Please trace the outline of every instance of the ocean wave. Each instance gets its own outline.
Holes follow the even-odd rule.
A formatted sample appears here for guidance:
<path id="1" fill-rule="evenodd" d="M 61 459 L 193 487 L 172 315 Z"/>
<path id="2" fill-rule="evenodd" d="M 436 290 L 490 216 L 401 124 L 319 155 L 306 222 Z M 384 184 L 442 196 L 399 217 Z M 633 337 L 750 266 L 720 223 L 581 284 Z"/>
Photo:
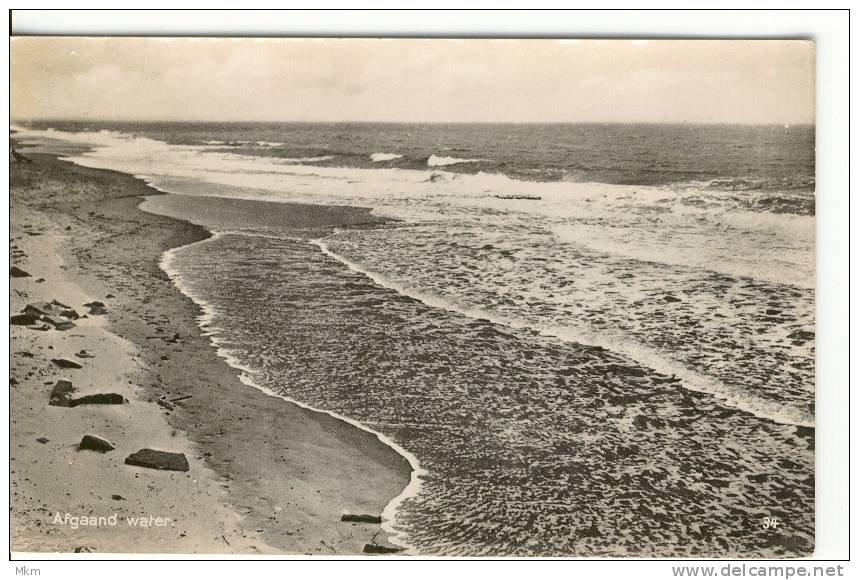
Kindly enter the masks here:
<path id="1" fill-rule="evenodd" d="M 311 157 L 289 158 L 279 158 L 280 161 L 288 163 L 312 163 L 325 161 L 329 160 L 334 157 L 330 155 L 324 156 Z"/>
<path id="2" fill-rule="evenodd" d="M 379 162 L 388 161 L 404 157 L 402 155 L 391 153 L 374 153 L 370 155 L 372 162 Z"/>
<path id="3" fill-rule="evenodd" d="M 402 284 L 383 274 L 369 270 L 356 262 L 333 251 L 324 238 L 311 241 L 325 254 L 357 272 L 366 276 L 378 285 L 418 301 L 428 306 L 452 312 L 477 320 L 485 320 L 498 325 L 516 329 L 526 329 L 567 342 L 603 348 L 624 356 L 653 370 L 658 374 L 676 376 L 687 389 L 711 395 L 724 406 L 752 414 L 757 417 L 780 423 L 805 427 L 815 427 L 814 416 L 803 409 L 794 408 L 749 394 L 699 374 L 668 358 L 655 350 L 637 342 L 614 337 L 604 332 L 597 332 L 566 326 L 546 326 L 519 318 L 506 317 L 487 310 L 459 304 L 451 300 Z"/>
<path id="4" fill-rule="evenodd" d="M 485 162 L 490 160 L 477 158 L 471 159 L 464 159 L 442 156 L 437 156 L 433 154 L 427 160 L 427 166 L 432 167 L 439 167 L 460 164 Z"/>

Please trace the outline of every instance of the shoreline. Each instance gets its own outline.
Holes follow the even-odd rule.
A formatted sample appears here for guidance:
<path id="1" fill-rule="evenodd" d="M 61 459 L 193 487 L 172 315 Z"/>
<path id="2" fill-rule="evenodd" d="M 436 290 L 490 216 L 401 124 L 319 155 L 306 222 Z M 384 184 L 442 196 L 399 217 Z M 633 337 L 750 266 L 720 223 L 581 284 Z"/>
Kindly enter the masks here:
<path id="1" fill-rule="evenodd" d="M 343 512 L 379 514 L 402 493 L 412 479 L 410 463 L 374 434 L 358 432 L 354 424 L 304 408 L 297 402 L 285 405 L 260 390 L 249 388 L 219 354 L 195 322 L 200 308 L 175 285 L 158 266 L 165 251 L 209 238 L 208 230 L 191 223 L 149 213 L 137 207 L 146 196 L 161 194 L 131 175 L 81 167 L 27 147 L 32 164 L 12 163 L 13 235 L 20 221 L 41 219 L 40 227 L 60 237 L 68 266 L 62 274 L 93 296 L 120 295 L 109 304 L 106 329 L 119 340 L 127 339 L 137 350 L 133 358 L 139 369 L 137 404 L 152 410 L 188 444 L 191 467 L 206 472 L 221 495 L 222 509 L 234 515 L 247 546 L 237 542 L 208 546 L 204 541 L 193 551 L 302 554 L 357 554 L 366 543 L 383 543 L 380 525 L 339 522 Z M 16 520 L 13 512 L 13 547 L 18 551 L 40 550 L 45 536 Z M 150 403 L 159 397 L 178 393 L 191 397 L 171 411 Z M 59 536 L 58 551 L 72 551 L 73 546 L 63 547 L 64 536 L 48 524 L 35 526 Z M 26 479 L 19 462 L 13 476 L 13 486 Z M 200 374 L 189 385 L 187 369 L 191 363 Z M 13 443 L 18 444 L 24 435 L 13 421 Z M 173 549 L 163 543 L 154 551 L 183 551 L 179 543 Z M 132 468 L 115 466 L 121 477 Z M 12 347 L 12 361 L 17 361 L 19 347 Z M 63 185 L 75 192 L 63 197 Z M 28 255 L 22 264 L 33 269 Z M 31 254 L 37 242 L 26 244 Z M 137 242 L 149 247 L 135 251 Z M 53 330 L 41 336 L 63 334 Z M 118 460 L 120 448 L 111 454 Z M 153 245 L 161 249 L 152 256 Z M 13 279 L 13 292 L 20 285 Z M 138 294 L 129 299 L 123 293 Z"/>
<path id="2" fill-rule="evenodd" d="M 381 512 L 382 521 L 381 526 L 387 535 L 387 542 L 402 549 L 404 554 L 414 554 L 414 547 L 400 539 L 395 524 L 396 508 L 406 499 L 419 493 L 421 486 L 421 477 L 427 473 L 420 465 L 419 460 L 410 452 L 396 443 L 384 434 L 365 425 L 359 421 L 330 410 L 318 408 L 293 398 L 266 388 L 256 382 L 251 376 L 252 370 L 242 365 L 229 350 L 221 346 L 214 333 L 205 330 L 206 323 L 201 322 L 213 318 L 210 305 L 200 298 L 194 295 L 190 289 L 183 285 L 178 272 L 171 273 L 170 262 L 173 252 L 181 248 L 215 239 L 219 234 L 210 232 L 211 237 L 166 250 L 162 255 L 160 266 L 172 281 L 179 291 L 193 301 L 203 313 L 197 317 L 202 333 L 208 336 L 217 353 L 231 368 L 235 369 L 241 382 L 274 398 L 282 400 L 312 412 L 329 416 L 376 437 L 380 443 L 390 448 L 403 457 L 409 464 L 411 471 L 409 482 L 400 494 L 390 500 Z"/>

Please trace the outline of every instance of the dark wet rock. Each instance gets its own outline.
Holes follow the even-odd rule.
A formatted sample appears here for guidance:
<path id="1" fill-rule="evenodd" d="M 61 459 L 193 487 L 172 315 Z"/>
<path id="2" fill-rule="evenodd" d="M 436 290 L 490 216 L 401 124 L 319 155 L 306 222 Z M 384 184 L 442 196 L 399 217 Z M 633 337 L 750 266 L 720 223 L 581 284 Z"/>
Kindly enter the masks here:
<path id="1" fill-rule="evenodd" d="M 16 266 L 12 266 L 10 269 L 10 276 L 18 278 L 23 277 L 30 277 L 31 275 L 27 272 L 20 268 Z"/>
<path id="2" fill-rule="evenodd" d="M 72 407 L 71 398 L 75 390 L 72 383 L 68 380 L 60 379 L 56 383 L 50 394 L 49 405 L 64 407 Z"/>
<path id="3" fill-rule="evenodd" d="M 145 448 L 128 456 L 125 460 L 125 464 L 161 470 L 182 471 L 184 472 L 189 470 L 189 465 L 185 456 L 181 453 L 176 453 L 150 449 Z"/>
<path id="4" fill-rule="evenodd" d="M 75 354 L 76 357 L 83 358 L 95 358 L 94 354 L 84 349 L 82 349 L 82 350 L 76 353 Z"/>
<path id="5" fill-rule="evenodd" d="M 89 315 L 102 315 L 108 312 L 104 303 L 99 301 L 94 301 L 89 303 L 84 304 L 84 306 L 90 309 Z"/>
<path id="6" fill-rule="evenodd" d="M 89 450 L 104 453 L 114 450 L 115 446 L 107 440 L 98 436 L 87 434 L 83 436 L 77 450 Z"/>
<path id="7" fill-rule="evenodd" d="M 583 529 L 579 530 L 578 536 L 586 538 L 594 538 L 601 537 L 601 534 L 595 523 L 592 523 L 590 527 Z"/>
<path id="8" fill-rule="evenodd" d="M 125 501 L 126 498 L 118 494 L 113 494 L 111 497 L 111 499 L 118 501 Z"/>
<path id="9" fill-rule="evenodd" d="M 59 313 L 57 308 L 49 302 L 33 302 L 26 305 L 24 309 L 24 313 L 30 313 L 38 316 L 49 315 L 56 315 Z"/>
<path id="10" fill-rule="evenodd" d="M 750 482 L 755 483 L 763 483 L 769 480 L 769 474 L 755 474 L 753 475 L 748 475 L 747 478 Z"/>
<path id="11" fill-rule="evenodd" d="M 666 302 L 673 302 L 671 303 L 677 302 L 681 302 L 681 299 L 676 297 L 672 295 L 665 295 L 662 299 Z"/>
<path id="12" fill-rule="evenodd" d="M 32 325 L 38 322 L 39 318 L 38 316 L 32 313 L 26 313 L 14 315 L 10 317 L 10 324 L 17 325 Z"/>
<path id="13" fill-rule="evenodd" d="M 60 330 L 66 330 L 75 326 L 69 317 L 63 314 L 73 314 L 77 317 L 77 314 L 70 310 L 59 302 L 55 301 L 53 303 L 43 302 L 28 303 L 24 309 L 24 313 L 34 316 Z"/>
<path id="14" fill-rule="evenodd" d="M 60 315 L 71 320 L 75 320 L 80 318 L 80 315 L 73 309 L 65 309 L 60 311 Z"/>
<path id="15" fill-rule="evenodd" d="M 379 516 L 370 515 L 366 514 L 343 514 L 340 521 L 349 522 L 366 523 L 377 524 L 381 524 L 382 518 Z"/>
<path id="16" fill-rule="evenodd" d="M 41 318 L 42 321 L 51 325 L 58 330 L 67 330 L 74 327 L 75 325 L 70 319 L 64 316 L 60 315 L 43 315 Z"/>
<path id="17" fill-rule="evenodd" d="M 367 554 L 392 554 L 400 552 L 403 549 L 394 547 L 374 544 L 366 544 L 363 549 L 363 552 Z"/>
<path id="18" fill-rule="evenodd" d="M 40 437 L 35 440 L 41 444 L 45 444 L 49 442 L 49 439 L 45 437 Z"/>
<path id="19" fill-rule="evenodd" d="M 56 358 L 51 361 L 60 368 L 81 369 L 82 365 L 74 361 L 62 358 Z"/>
<path id="20" fill-rule="evenodd" d="M 92 394 L 73 399 L 70 402 L 70 406 L 74 407 L 81 405 L 102 404 L 106 405 L 123 404 L 127 401 L 122 395 L 115 393 L 98 393 L 96 394 Z"/>

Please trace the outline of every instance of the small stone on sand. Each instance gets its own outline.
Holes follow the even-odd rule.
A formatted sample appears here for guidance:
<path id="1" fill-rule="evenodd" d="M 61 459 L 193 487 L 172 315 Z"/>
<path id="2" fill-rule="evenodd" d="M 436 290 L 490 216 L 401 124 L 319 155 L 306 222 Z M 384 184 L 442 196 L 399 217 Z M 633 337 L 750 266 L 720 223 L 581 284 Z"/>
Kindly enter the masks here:
<path id="1" fill-rule="evenodd" d="M 183 471 L 189 471 L 189 465 L 185 456 L 181 453 L 176 453 L 150 449 L 141 449 L 141 450 L 128 456 L 125 460 L 125 464 L 136 466 L 162 470 Z"/>
<path id="2" fill-rule="evenodd" d="M 103 438 L 94 435 L 86 434 L 83 437 L 78 447 L 79 450 L 89 450 L 103 453 L 114 450 L 115 446 L 110 442 Z"/>

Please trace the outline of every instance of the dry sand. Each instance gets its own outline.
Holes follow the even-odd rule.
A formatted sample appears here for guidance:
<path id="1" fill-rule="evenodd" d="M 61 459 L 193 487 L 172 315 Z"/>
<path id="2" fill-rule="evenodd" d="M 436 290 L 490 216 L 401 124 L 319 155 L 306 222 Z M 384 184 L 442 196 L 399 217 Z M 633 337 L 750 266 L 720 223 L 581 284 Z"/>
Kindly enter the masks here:
<path id="1" fill-rule="evenodd" d="M 34 163 L 11 163 L 12 263 L 31 273 L 31 278 L 11 278 L 11 309 L 16 314 L 29 302 L 56 299 L 86 314 L 83 304 L 96 299 L 107 304 L 108 314 L 81 319 L 73 329 L 40 331 L 12 325 L 11 346 L 11 538 L 14 552 L 72 552 L 81 547 L 94 552 L 356 554 L 368 543 L 386 544 L 379 525 L 341 523 L 342 513 L 378 514 L 407 485 L 411 471 L 406 460 L 368 433 L 326 415 L 309 411 L 241 383 L 194 323 L 199 309 L 176 289 L 157 265 L 164 250 L 205 238 L 209 233 L 195 225 L 138 211 L 141 196 L 157 193 L 132 176 L 75 166 L 49 155 L 25 152 Z M 116 391 L 128 399 L 128 404 L 62 408 L 47 405 L 52 384 L 61 377 L 71 380 L 80 393 Z M 191 466 L 188 473 L 161 471 L 124 465 L 125 456 L 145 447 L 185 453 Z M 118 516 L 118 525 L 71 527 L 53 522 L 56 515 Z M 76 449 L 86 432 L 109 439 L 117 448 L 105 454 Z M 126 525 L 126 515 L 171 518 L 167 526 L 142 528 Z M 59 369 L 49 361 L 60 356 L 79 361 L 83 369 Z M 170 411 L 154 402 L 165 395 L 170 398 L 191 395 Z M 83 348 L 95 354 L 95 358 L 79 359 L 73 355 Z"/>

